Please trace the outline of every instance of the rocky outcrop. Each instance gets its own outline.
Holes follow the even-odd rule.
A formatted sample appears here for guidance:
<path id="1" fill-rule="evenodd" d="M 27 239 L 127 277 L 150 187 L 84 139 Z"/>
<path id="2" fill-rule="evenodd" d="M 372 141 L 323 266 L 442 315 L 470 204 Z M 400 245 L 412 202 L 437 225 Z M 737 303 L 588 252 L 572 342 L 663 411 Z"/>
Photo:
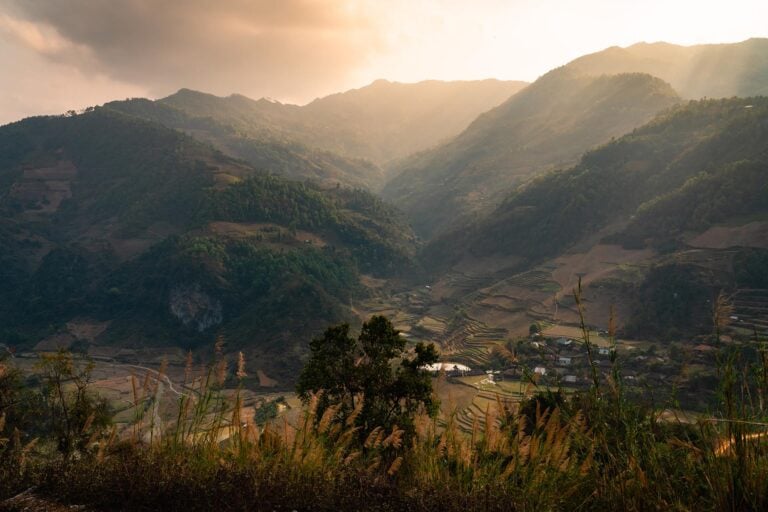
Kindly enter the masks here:
<path id="1" fill-rule="evenodd" d="M 186 326 L 193 326 L 200 332 L 221 323 L 223 319 L 223 310 L 221 302 L 203 291 L 198 283 L 191 285 L 180 285 L 171 290 L 169 300 L 170 309 L 173 315 L 177 318 Z"/>

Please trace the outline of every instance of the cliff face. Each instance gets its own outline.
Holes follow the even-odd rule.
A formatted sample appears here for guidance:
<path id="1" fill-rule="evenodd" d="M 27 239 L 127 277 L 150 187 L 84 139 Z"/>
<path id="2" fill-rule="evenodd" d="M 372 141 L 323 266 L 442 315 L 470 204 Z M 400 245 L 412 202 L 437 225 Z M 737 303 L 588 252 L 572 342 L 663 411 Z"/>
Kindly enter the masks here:
<path id="1" fill-rule="evenodd" d="M 199 282 L 191 285 L 178 285 L 171 290 L 169 297 L 169 306 L 172 314 L 186 326 L 193 326 L 198 332 L 202 332 L 209 328 L 219 324 L 223 321 L 223 309 L 221 301 L 202 291 Z"/>

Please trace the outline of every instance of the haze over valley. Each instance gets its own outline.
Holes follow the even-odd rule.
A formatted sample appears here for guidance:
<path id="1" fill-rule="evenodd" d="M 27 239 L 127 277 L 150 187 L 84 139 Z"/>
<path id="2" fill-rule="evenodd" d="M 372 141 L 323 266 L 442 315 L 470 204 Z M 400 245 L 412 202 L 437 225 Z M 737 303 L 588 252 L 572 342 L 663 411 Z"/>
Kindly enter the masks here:
<path id="1" fill-rule="evenodd" d="M 691 285 L 712 290 L 754 288 L 734 262 L 745 259 L 759 266 L 750 275 L 760 275 L 765 241 L 765 111 L 761 93 L 768 82 L 768 63 L 753 48 L 763 43 L 756 39 L 720 47 L 708 65 L 711 48 L 671 51 L 669 45 L 646 45 L 639 65 L 634 45 L 623 54 L 614 49 L 584 57 L 548 73 L 531 84 L 498 81 L 394 83 L 384 81 L 317 100 L 304 107 L 235 95 L 224 98 L 185 89 L 158 101 L 139 99 L 115 101 L 64 116 L 30 118 L 0 128 L 2 149 L 3 330 L 6 341 L 31 348 L 83 343 L 94 353 L 112 354 L 149 347 L 195 349 L 222 333 L 264 371 L 288 387 L 307 352 L 306 340 L 331 322 L 364 320 L 368 314 L 387 312 L 404 333 L 440 344 L 451 359 L 490 365 L 495 346 L 526 334 L 532 322 L 566 326 L 575 321 L 571 292 L 579 275 L 590 299 L 594 325 L 605 326 L 610 303 L 620 308 L 619 331 L 629 334 L 640 312 L 635 310 L 654 273 L 675 264 L 696 270 Z M 724 54 L 755 55 L 742 82 L 733 82 L 727 98 L 687 100 L 647 65 L 690 51 L 698 69 L 715 67 Z M 479 350 L 467 347 L 474 328 L 492 334 Z M 81 339 L 72 325 L 90 324 L 98 334 Z M 656 339 L 672 326 L 654 318 Z M 765 318 L 756 315 L 747 327 L 766 328 Z M 688 336 L 707 328 L 689 319 Z M 606 58 L 621 73 L 604 75 Z M 686 307 L 706 308 L 707 294 Z M 729 97 L 744 90 L 746 98 Z"/>
<path id="2" fill-rule="evenodd" d="M 577 36 L 557 12 L 547 23 L 536 7 L 483 5 L 467 10 L 451 4 L 439 13 L 398 1 L 388 10 L 363 2 L 289 2 L 281 7 L 232 2 L 207 12 L 202 2 L 190 2 L 183 15 L 129 1 L 109 13 L 99 2 L 80 1 L 70 15 L 52 2 L 0 2 L 0 62 L 26 57 L 27 72 L 2 78 L 0 108 L 0 374 L 0 453 L 27 454 L 72 470 L 92 456 L 108 462 L 67 492 L 64 478 L 46 483 L 15 458 L 0 489 L 0 509 L 19 510 L 29 495 L 46 505 L 88 504 L 100 511 L 125 500 L 126 507 L 183 506 L 157 491 L 92 495 L 89 487 L 115 489 L 124 453 L 163 472 L 179 463 L 188 471 L 173 484 L 219 491 L 256 466 L 248 482 L 291 482 L 292 492 L 266 490 L 267 508 L 332 509 L 346 467 L 356 468 L 360 493 L 339 507 L 350 510 L 377 493 L 387 496 L 380 510 L 444 506 L 444 500 L 503 507 L 514 493 L 521 510 L 540 494 L 547 509 L 614 508 L 622 497 L 628 510 L 673 503 L 686 510 L 701 503 L 673 484 L 657 502 L 635 488 L 611 487 L 609 473 L 647 474 L 662 489 L 674 449 L 689 450 L 676 482 L 692 472 L 708 483 L 706 508 L 759 509 L 768 499 L 750 475 L 763 471 L 765 345 L 768 329 L 768 33 L 735 22 L 734 14 L 701 7 L 699 28 L 724 26 L 711 41 L 693 30 L 664 42 L 620 39 L 618 29 L 673 36 L 677 31 L 653 20 L 663 9 L 653 1 L 635 28 L 621 12 L 595 0 L 583 7 L 616 22 L 602 32 Z M 503 36 L 491 12 L 533 38 L 523 21 L 557 24 L 574 42 L 532 39 L 542 58 L 533 60 L 519 41 L 504 51 L 485 40 Z M 714 477 L 747 438 L 755 443 L 733 460 L 749 461 L 741 489 L 723 491 Z M 647 434 L 633 456 L 621 450 L 632 424 Z M 51 424 L 36 425 L 31 410 L 50 406 Z M 744 18 L 758 18 L 765 8 L 745 2 Z M 733 409 L 736 389 L 756 399 Z M 183 465 L 200 456 L 212 473 Z M 17 429 L 13 449 L 4 429 L 6 420 Z M 120 29 L 119 17 L 136 22 L 136 33 Z M 567 481 L 571 494 L 561 497 L 550 491 Z M 424 481 L 445 491 L 419 495 Z M 58 79 L 77 85 L 81 86 L 54 91 Z M 38 88 L 47 71 L 50 97 Z M 424 13 L 423 34 L 411 16 Z M 549 458 L 535 460 L 537 441 Z M 318 491 L 323 503 L 301 501 Z M 761 426 L 736 432 L 730 424 Z M 467 31 L 454 29 L 463 15 Z"/>

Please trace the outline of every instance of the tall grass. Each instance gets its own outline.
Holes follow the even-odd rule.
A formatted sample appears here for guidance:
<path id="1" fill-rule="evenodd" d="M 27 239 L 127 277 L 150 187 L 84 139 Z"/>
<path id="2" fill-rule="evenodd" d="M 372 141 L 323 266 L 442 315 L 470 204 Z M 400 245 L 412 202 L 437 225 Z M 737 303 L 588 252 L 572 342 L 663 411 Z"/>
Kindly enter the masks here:
<path id="1" fill-rule="evenodd" d="M 622 383 L 620 362 L 613 351 L 611 371 L 600 373 L 594 360 L 579 287 L 574 291 L 593 381 L 587 391 L 567 398 L 539 396 L 516 406 L 502 401 L 488 408 L 483 422 L 476 421 L 471 433 L 461 431 L 453 414 L 441 422 L 422 413 L 415 420 L 415 434 L 406 440 L 403 430 L 377 428 L 362 436 L 354 422 L 364 403 L 361 399 L 352 415 L 341 422 L 333 406 L 317 417 L 318 396 L 314 396 L 293 425 L 283 418 L 260 426 L 244 415 L 241 392 L 227 399 L 219 384 L 223 355 L 207 370 L 195 376 L 190 360 L 176 418 L 160 426 L 153 411 L 164 376 L 164 367 L 140 383 L 134 378 L 135 421 L 128 437 L 121 440 L 114 429 L 75 458 L 55 458 L 0 433 L 1 475 L 7 481 L 0 489 L 6 496 L 33 486 L 37 493 L 68 503 L 76 503 L 107 510 L 551 510 L 768 510 L 768 447 L 765 442 L 768 359 L 763 348 L 758 364 L 743 363 L 734 349 L 721 347 L 721 395 L 719 408 L 694 424 L 680 419 L 662 419 L 658 409 L 629 399 Z M 723 315 L 715 314 L 714 335 L 719 338 Z M 615 348 L 614 320 L 610 320 L 609 336 Z M 245 376 L 244 363 L 240 358 L 237 371 Z"/>

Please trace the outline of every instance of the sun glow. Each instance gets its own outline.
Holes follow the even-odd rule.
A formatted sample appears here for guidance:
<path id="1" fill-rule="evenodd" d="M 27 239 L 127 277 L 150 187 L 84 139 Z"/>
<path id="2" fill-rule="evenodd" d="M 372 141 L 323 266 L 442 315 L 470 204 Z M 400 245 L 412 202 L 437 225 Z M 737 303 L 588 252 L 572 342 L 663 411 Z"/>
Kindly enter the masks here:
<path id="1" fill-rule="evenodd" d="M 69 6 L 53 1 L 0 0 L 0 68 L 12 71 L 0 76 L 0 123 L 26 115 L 58 112 L 91 104 L 95 98 L 105 98 L 120 90 L 157 98 L 186 87 L 222 95 L 240 93 L 254 98 L 269 97 L 285 102 L 304 103 L 320 96 L 365 85 L 379 78 L 408 83 L 427 79 L 462 80 L 493 78 L 532 81 L 545 72 L 579 56 L 616 45 L 661 41 L 685 45 L 728 42 L 768 36 L 768 3 L 760 0 L 706 1 L 649 0 L 645 2 L 625 0 L 475 0 L 282 0 L 278 6 L 269 0 L 232 0 L 213 7 L 205 0 L 171 0 L 150 5 L 142 0 L 126 0 L 117 4 L 76 0 Z M 62 89 L 45 85 L 63 82 L 69 85 Z"/>
<path id="2" fill-rule="evenodd" d="M 394 80 L 413 81 L 429 78 L 448 79 L 491 78 L 533 80 L 550 69 L 585 54 L 598 51 L 610 46 L 627 46 L 635 43 L 663 41 L 683 45 L 738 42 L 748 38 L 768 36 L 768 3 L 745 0 L 722 2 L 688 0 L 676 1 L 652 0 L 645 2 L 618 0 L 592 0 L 577 2 L 545 0 L 457 2 L 449 0 L 425 2 L 389 1 L 378 17 L 387 28 L 387 47 L 358 71 L 361 84 L 372 78 L 384 76 Z"/>

